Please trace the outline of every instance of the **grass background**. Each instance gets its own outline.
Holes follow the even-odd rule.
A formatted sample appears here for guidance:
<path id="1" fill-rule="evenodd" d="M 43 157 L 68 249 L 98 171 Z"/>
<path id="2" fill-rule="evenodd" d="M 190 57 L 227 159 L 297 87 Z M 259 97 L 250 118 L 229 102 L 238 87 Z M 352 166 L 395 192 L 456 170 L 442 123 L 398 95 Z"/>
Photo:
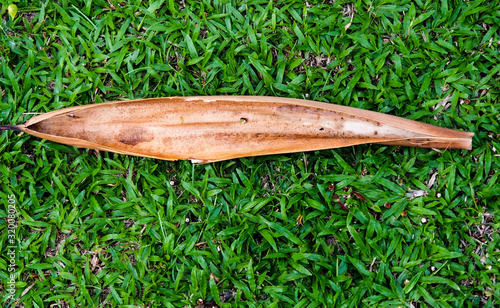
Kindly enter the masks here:
<path id="1" fill-rule="evenodd" d="M 268 95 L 308 99 L 358 107 L 475 133 L 472 151 L 416 149 L 374 145 L 364 145 L 335 150 L 241 159 L 203 165 L 132 157 L 69 147 L 14 132 L 0 134 L 1 217 L 7 217 L 8 195 L 17 197 L 17 302 L 7 302 L 7 221 L 0 219 L 0 288 L 3 307 L 246 307 L 463 307 L 492 307 L 500 303 L 498 279 L 500 259 L 499 170 L 500 1 L 483 1 L 293 1 L 120 1 L 114 0 L 2 1 L 0 36 L 0 123 L 21 124 L 31 117 L 27 112 L 45 112 L 70 106 L 123 99 L 196 95 Z M 7 4 L 16 3 L 19 10 L 14 20 L 7 14 Z M 423 190 L 425 195 L 411 198 Z"/>

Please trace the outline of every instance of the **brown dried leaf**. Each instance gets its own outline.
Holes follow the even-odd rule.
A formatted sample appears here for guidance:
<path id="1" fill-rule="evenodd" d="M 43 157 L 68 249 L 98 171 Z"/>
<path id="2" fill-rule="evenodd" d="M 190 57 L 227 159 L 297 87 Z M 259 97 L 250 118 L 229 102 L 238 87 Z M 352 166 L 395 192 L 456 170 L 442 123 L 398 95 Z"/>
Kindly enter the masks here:
<path id="1" fill-rule="evenodd" d="M 53 141 L 75 146 L 124 154 L 168 160 L 190 160 L 195 163 L 205 163 L 242 157 L 317 150 L 335 148 L 367 143 L 435 148 L 457 148 L 470 149 L 473 134 L 434 126 L 375 112 L 349 107 L 305 100 L 270 97 L 232 96 L 176 97 L 121 101 L 72 107 L 47 113 L 33 118 L 23 125 L 12 125 L 0 126 L 0 130 L 16 130 Z"/>

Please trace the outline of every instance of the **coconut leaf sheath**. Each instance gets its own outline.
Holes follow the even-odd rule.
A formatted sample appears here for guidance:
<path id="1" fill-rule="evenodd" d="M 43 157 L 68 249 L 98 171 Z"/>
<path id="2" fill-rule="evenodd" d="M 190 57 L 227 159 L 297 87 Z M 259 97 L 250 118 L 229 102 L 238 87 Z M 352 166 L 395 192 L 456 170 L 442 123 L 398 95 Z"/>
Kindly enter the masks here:
<path id="1" fill-rule="evenodd" d="M 72 107 L 47 113 L 33 118 L 23 125 L 13 126 L 1 126 L 2 130 L 18 130 L 38 137 L 73 146 L 168 160 L 190 160 L 197 163 L 204 163 L 250 156 L 329 149 L 367 143 L 435 148 L 448 148 L 471 149 L 472 133 L 443 128 L 397 117 L 360 109 L 306 100 L 268 97 L 226 96 L 210 96 L 206 97 L 175 97 L 121 101 Z"/>

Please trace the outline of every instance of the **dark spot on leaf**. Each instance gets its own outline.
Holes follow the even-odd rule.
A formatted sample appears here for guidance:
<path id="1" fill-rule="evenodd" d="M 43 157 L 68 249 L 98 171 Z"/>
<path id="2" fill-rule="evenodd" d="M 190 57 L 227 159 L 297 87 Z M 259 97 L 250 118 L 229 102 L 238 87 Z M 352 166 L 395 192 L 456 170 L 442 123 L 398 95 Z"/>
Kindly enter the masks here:
<path id="1" fill-rule="evenodd" d="M 146 129 L 137 127 L 135 128 L 128 129 L 119 133 L 118 137 L 118 141 L 124 144 L 134 146 L 142 142 L 147 142 L 152 140 L 153 138 L 152 134 L 147 131 Z"/>

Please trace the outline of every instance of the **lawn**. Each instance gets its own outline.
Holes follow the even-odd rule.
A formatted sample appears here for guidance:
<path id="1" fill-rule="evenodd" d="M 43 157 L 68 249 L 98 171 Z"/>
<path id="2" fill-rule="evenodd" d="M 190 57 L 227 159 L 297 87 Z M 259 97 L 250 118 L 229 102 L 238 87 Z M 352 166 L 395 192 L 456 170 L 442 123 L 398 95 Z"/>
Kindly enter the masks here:
<path id="1" fill-rule="evenodd" d="M 0 254 L 0 303 L 5 307 L 491 307 L 500 306 L 500 234 L 500 124 L 500 1 L 371 0 L 355 1 L 217 1 L 171 0 L 145 1 L 65 0 L 53 1 L 1 0 L 0 49 L 0 125 L 21 124 L 38 113 L 79 105 L 126 99 L 199 95 L 263 95 L 307 99 L 368 109 L 440 126 L 474 132 L 473 150 L 437 150 L 375 145 L 363 145 L 333 150 L 246 158 L 201 165 L 184 161 L 170 162 L 74 148 L 11 131 L 0 134 Z M 14 2 L 18 12 L 7 7 Z"/>

